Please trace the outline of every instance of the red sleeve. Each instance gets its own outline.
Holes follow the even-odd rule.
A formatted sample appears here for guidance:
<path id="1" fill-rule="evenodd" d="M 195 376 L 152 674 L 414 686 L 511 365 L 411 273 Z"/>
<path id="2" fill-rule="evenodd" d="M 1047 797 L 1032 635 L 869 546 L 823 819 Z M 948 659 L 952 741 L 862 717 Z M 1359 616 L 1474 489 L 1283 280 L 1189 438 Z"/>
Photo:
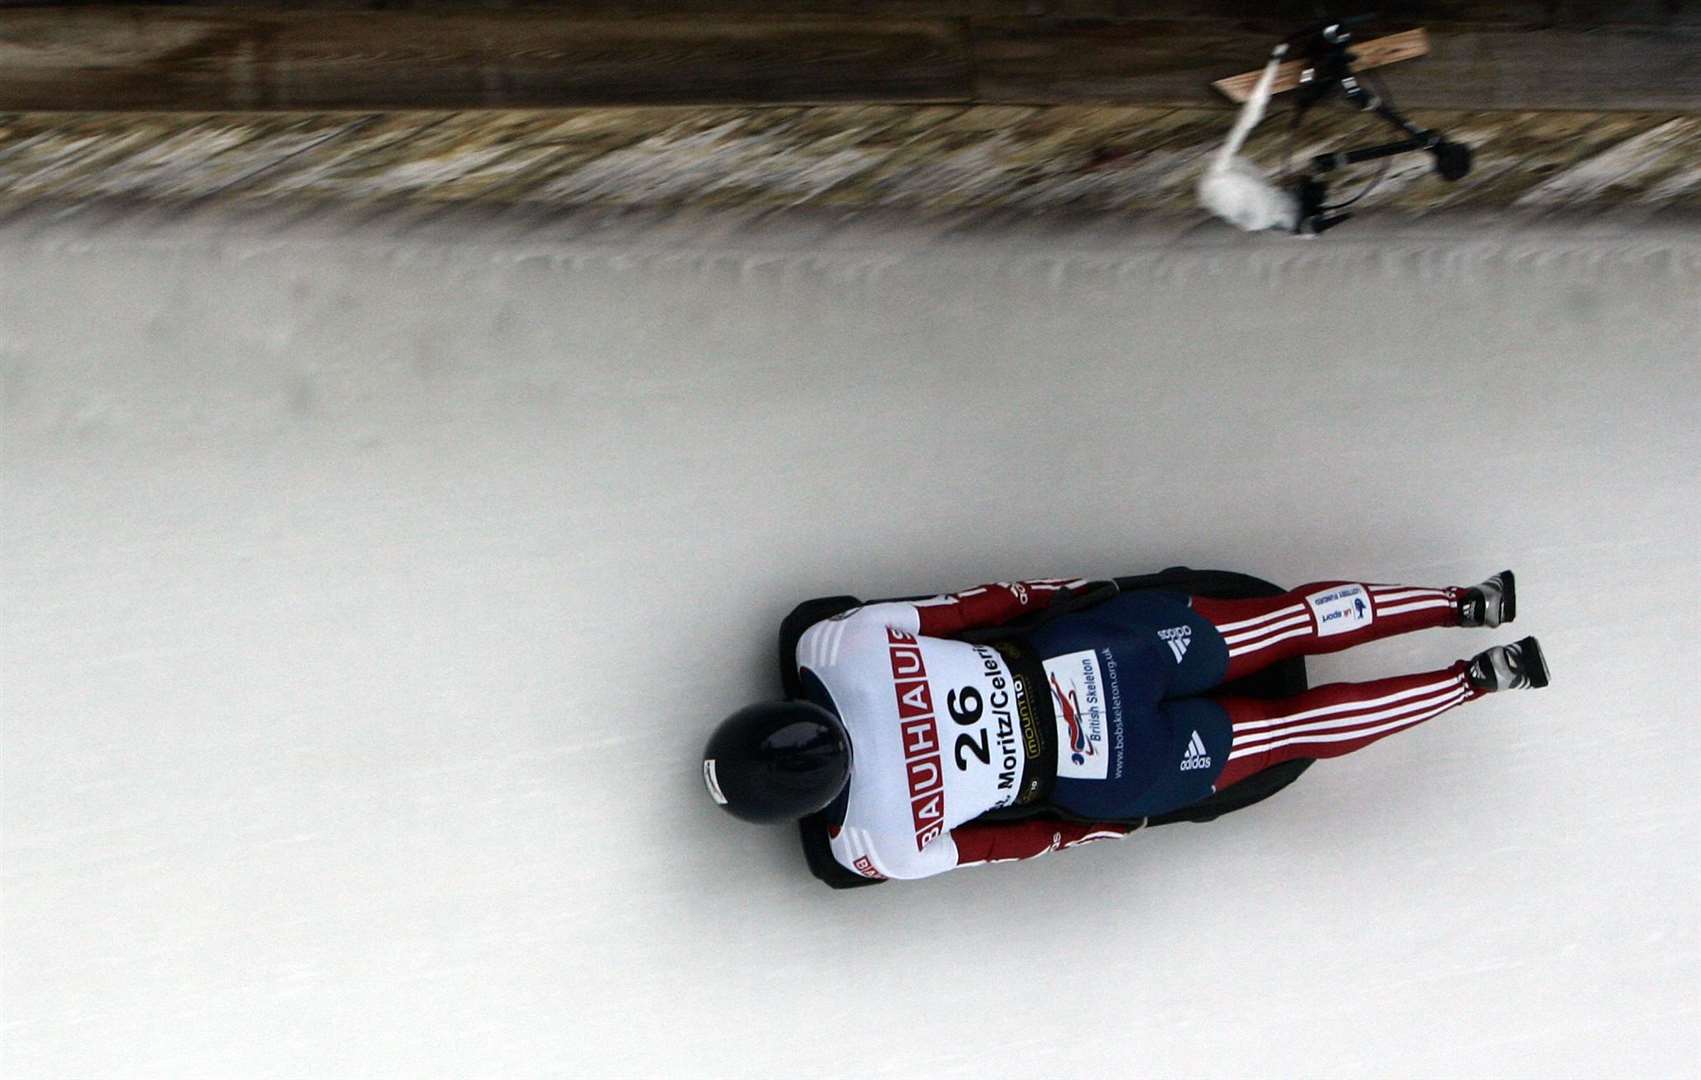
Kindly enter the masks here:
<path id="1" fill-rule="evenodd" d="M 1032 858 L 1050 852 L 1104 839 L 1120 838 L 1135 830 L 1136 826 L 1125 824 L 1068 822 L 1055 820 L 1030 819 L 1000 823 L 971 823 L 952 830 L 950 834 L 958 852 L 958 866 Z"/>
<path id="2" fill-rule="evenodd" d="M 1000 625 L 1028 613 L 1048 607 L 1054 599 L 1086 584 L 1085 580 L 1056 578 L 1009 583 L 996 583 L 913 603 L 920 615 L 920 634 L 929 637 L 949 637 L 967 630 Z"/>

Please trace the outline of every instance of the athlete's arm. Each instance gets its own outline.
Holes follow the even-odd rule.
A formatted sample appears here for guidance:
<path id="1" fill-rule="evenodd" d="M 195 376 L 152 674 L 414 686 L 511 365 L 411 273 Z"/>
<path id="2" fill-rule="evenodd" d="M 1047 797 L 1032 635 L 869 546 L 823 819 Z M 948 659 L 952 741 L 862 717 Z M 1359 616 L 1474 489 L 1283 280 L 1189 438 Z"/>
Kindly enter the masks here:
<path id="1" fill-rule="evenodd" d="M 868 835 L 852 829 L 830 834 L 833 857 L 846 868 L 866 878 L 912 880 L 933 876 L 960 867 L 1033 858 L 1055 851 L 1105 839 L 1122 838 L 1139 826 L 1123 823 L 1083 823 L 1037 818 L 1001 823 L 968 823 L 932 839 L 919 851 L 907 842 L 875 851 Z"/>
<path id="2" fill-rule="evenodd" d="M 1136 825 L 1105 823 L 1085 823 L 1039 819 L 991 823 L 969 823 L 952 830 L 949 835 L 957 852 L 957 867 L 1032 858 L 1054 851 L 1073 847 L 1099 840 L 1123 837 L 1137 829 Z"/>
<path id="3" fill-rule="evenodd" d="M 1024 615 L 1049 607 L 1055 600 L 1087 585 L 1085 579 L 1054 578 L 1007 583 L 995 583 L 911 603 L 920 615 L 920 635 L 939 638 L 950 637 L 968 630 L 1001 625 Z"/>

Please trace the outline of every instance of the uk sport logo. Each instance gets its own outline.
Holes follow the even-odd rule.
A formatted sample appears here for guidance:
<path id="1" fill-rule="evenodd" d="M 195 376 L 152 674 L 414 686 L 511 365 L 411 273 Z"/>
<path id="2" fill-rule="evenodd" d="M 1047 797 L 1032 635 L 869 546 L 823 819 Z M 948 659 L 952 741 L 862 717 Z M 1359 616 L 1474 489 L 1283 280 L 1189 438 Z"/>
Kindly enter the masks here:
<path id="1" fill-rule="evenodd" d="M 1181 771 L 1185 771 L 1210 768 L 1212 761 L 1198 732 L 1194 730 L 1191 735 L 1187 748 L 1179 767 Z"/>
<path id="2" fill-rule="evenodd" d="M 1370 626 L 1374 622 L 1375 614 L 1364 585 L 1351 583 L 1309 594 L 1305 599 L 1310 609 L 1318 636 L 1326 637 L 1350 632 Z"/>

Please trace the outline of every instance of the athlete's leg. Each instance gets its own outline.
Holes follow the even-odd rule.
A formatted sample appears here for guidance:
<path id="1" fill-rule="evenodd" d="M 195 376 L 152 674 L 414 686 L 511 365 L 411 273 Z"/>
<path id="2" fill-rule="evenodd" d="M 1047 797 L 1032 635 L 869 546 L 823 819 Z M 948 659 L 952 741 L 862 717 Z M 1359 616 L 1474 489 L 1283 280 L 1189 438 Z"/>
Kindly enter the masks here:
<path id="1" fill-rule="evenodd" d="M 1533 637 L 1510 645 L 1497 646 L 1439 671 L 1359 683 L 1331 684 L 1283 699 L 1211 698 L 1226 711 L 1232 732 L 1226 764 L 1214 783 L 1219 790 L 1268 767 L 1289 759 L 1339 756 L 1426 721 L 1458 705 L 1498 690 L 1545 687 L 1548 683 L 1548 671 L 1540 647 Z"/>
<path id="2" fill-rule="evenodd" d="M 1225 681 L 1242 677 L 1282 659 L 1337 651 L 1372 640 L 1428 628 L 1467 625 L 1497 626 L 1512 619 L 1515 609 L 1512 575 L 1506 571 L 1474 587 L 1429 587 L 1333 581 L 1311 583 L 1275 597 L 1228 600 L 1193 597 L 1191 608 L 1220 633 L 1229 653 Z"/>
<path id="3" fill-rule="evenodd" d="M 1126 712 L 1109 761 L 1094 779 L 1059 775 L 1051 800 L 1062 811 L 1094 820 L 1117 821 L 1170 812 L 1195 803 L 1270 766 L 1296 758 L 1332 757 L 1346 754 L 1493 691 L 1547 686 L 1549 674 L 1539 645 L 1533 637 L 1493 648 L 1439 671 L 1357 684 L 1335 684 L 1284 699 L 1216 698 L 1195 697 L 1154 702 Z"/>
<path id="4" fill-rule="evenodd" d="M 1233 734 L 1227 763 L 1215 782 L 1219 790 L 1275 764 L 1295 758 L 1332 757 L 1350 753 L 1384 737 L 1417 724 L 1485 693 L 1469 683 L 1466 660 L 1439 671 L 1357 683 L 1331 684 L 1283 699 L 1215 698 L 1228 714 Z"/>
<path id="5" fill-rule="evenodd" d="M 1133 749 L 1115 761 L 1101 780 L 1079 780 L 1060 775 L 1051 800 L 1067 813 L 1095 819 L 1114 820 L 1167 813 L 1195 803 L 1286 759 L 1341 756 L 1486 693 L 1469 683 L 1468 662 L 1461 661 L 1446 670 L 1363 683 L 1327 685 L 1286 699 L 1185 698 L 1163 701 L 1137 717 L 1125 735 Z"/>

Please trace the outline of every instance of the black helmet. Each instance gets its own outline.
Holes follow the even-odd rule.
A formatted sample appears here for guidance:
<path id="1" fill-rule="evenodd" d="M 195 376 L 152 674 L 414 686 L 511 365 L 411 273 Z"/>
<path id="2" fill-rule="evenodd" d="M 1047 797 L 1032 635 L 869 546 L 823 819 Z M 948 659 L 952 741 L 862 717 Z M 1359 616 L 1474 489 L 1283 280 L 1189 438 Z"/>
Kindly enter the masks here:
<path id="1" fill-rule="evenodd" d="M 850 774 L 851 746 L 841 721 L 825 708 L 805 701 L 753 704 L 731 715 L 714 731 L 704 751 L 703 776 L 711 796 L 734 816 L 759 824 L 799 819 L 824 808 L 844 789 Z"/>

